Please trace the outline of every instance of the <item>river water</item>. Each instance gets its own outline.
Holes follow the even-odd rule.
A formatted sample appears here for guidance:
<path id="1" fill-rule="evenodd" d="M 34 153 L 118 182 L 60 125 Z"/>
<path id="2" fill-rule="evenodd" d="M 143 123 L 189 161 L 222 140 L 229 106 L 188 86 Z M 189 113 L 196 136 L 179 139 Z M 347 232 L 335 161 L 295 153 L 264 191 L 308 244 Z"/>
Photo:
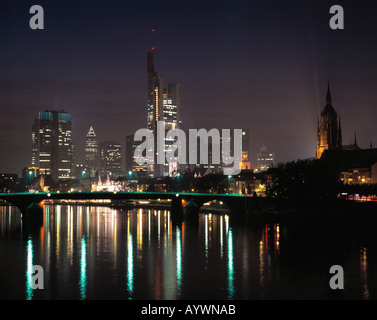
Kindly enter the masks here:
<path id="1" fill-rule="evenodd" d="M 341 221 L 337 219 L 288 219 L 284 218 L 234 220 L 231 215 L 207 212 L 191 217 L 185 217 L 183 221 L 175 221 L 168 210 L 143 209 L 117 210 L 105 207 L 58 205 L 45 205 L 42 227 L 28 227 L 22 221 L 20 213 L 16 207 L 0 207 L 0 299 L 134 299 L 138 300 L 217 299 L 375 299 L 377 283 L 377 243 L 375 239 L 375 225 L 367 222 Z M 332 265 L 340 265 L 344 271 L 344 290 L 332 290 L 328 284 L 332 276 L 329 272 Z M 43 267 L 43 289 L 32 290 L 33 264 Z"/>

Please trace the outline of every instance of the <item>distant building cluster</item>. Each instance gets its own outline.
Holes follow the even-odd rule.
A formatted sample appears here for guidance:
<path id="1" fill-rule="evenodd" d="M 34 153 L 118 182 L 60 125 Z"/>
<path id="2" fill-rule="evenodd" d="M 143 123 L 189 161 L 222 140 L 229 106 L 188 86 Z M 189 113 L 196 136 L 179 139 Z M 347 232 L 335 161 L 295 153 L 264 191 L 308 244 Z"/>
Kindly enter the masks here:
<path id="1" fill-rule="evenodd" d="M 30 191 L 46 191 L 54 189 L 69 191 L 84 191 L 97 190 L 102 191 L 125 190 L 130 183 L 141 183 L 141 179 L 158 179 L 166 177 L 176 178 L 182 172 L 188 173 L 195 177 L 203 177 L 210 174 L 221 173 L 225 167 L 230 166 L 225 164 L 227 159 L 222 159 L 220 163 L 214 163 L 212 155 L 214 148 L 211 138 L 205 143 L 205 147 L 208 152 L 208 162 L 203 164 L 199 160 L 201 155 L 198 147 L 198 163 L 189 165 L 177 163 L 153 164 L 138 164 L 144 159 L 136 159 L 134 155 L 136 148 L 141 142 L 134 141 L 134 134 L 127 135 L 125 141 L 125 168 L 122 168 L 122 143 L 115 141 L 99 141 L 92 125 L 86 136 L 84 151 L 84 163 L 76 163 L 75 158 L 75 153 L 83 151 L 76 150 L 72 138 L 72 115 L 64 110 L 46 110 L 40 112 L 34 122 L 32 129 L 32 150 L 31 165 L 23 169 L 22 180 Z M 165 136 L 168 131 L 174 129 L 181 129 L 180 108 L 181 108 L 180 83 L 168 83 L 165 87 L 163 79 L 156 71 L 154 63 L 155 49 L 147 53 L 147 97 L 146 128 L 156 134 L 158 122 L 165 121 L 164 150 L 166 151 L 175 142 Z M 252 168 L 249 149 L 249 130 L 245 127 L 242 131 L 242 160 L 240 164 L 240 170 L 254 172 Z M 266 171 L 274 165 L 274 154 L 263 147 L 258 155 L 258 172 Z M 233 149 L 234 129 L 230 129 L 230 145 Z M 220 145 L 224 138 L 220 136 Z M 234 150 L 230 150 L 230 155 L 234 154 Z M 153 157 L 157 157 L 157 150 Z M 186 150 L 187 156 L 190 150 Z M 155 144 L 154 150 L 158 149 Z"/>
<path id="2" fill-rule="evenodd" d="M 30 186 L 30 190 L 36 190 L 47 191 L 54 184 L 61 182 L 62 186 L 70 190 L 75 190 L 77 189 L 90 191 L 95 177 L 96 184 L 101 176 L 106 179 L 106 177 L 117 178 L 123 175 L 121 167 L 121 143 L 110 141 L 98 142 L 95 132 L 92 126 L 89 129 L 85 143 L 85 160 L 84 164 L 75 164 L 74 155 L 75 148 L 72 139 L 72 115 L 64 111 L 46 110 L 39 113 L 32 128 L 32 151 L 31 166 L 24 168 L 22 174 L 25 184 Z M 76 182 L 70 181 L 77 178 Z"/>
<path id="3" fill-rule="evenodd" d="M 224 159 L 219 163 L 214 163 L 212 154 L 214 147 L 212 140 L 208 140 L 204 147 L 208 152 L 208 163 L 200 163 L 200 150 L 198 146 L 197 163 L 191 165 L 176 163 L 157 165 L 139 164 L 141 159 L 136 159 L 134 155 L 139 142 L 134 141 L 134 135 L 127 135 L 125 141 L 125 168 L 122 168 L 122 143 L 114 141 L 99 141 L 92 125 L 86 136 L 84 152 L 85 160 L 82 164 L 75 163 L 75 146 L 72 140 L 72 115 L 63 110 L 46 110 L 39 113 L 32 127 L 32 148 L 31 165 L 23 169 L 21 178 L 14 174 L 0 174 L 0 192 L 23 191 L 22 185 L 30 191 L 47 191 L 52 190 L 69 191 L 134 191 L 157 190 L 168 188 L 170 182 L 164 179 L 168 177 L 178 180 L 181 174 L 191 175 L 193 179 L 213 174 L 221 174 L 226 165 Z M 348 145 L 342 144 L 342 131 L 340 118 L 332 105 L 329 85 L 326 96 L 326 104 L 318 120 L 317 132 L 316 161 L 325 161 L 340 168 L 339 180 L 348 185 L 377 184 L 377 149 L 372 147 L 365 149 L 359 148 L 355 132 L 354 142 Z M 180 128 L 180 84 L 170 84 L 164 89 L 163 81 L 154 70 L 154 49 L 147 56 L 148 87 L 147 106 L 147 128 L 155 133 L 158 121 L 165 121 L 165 133 L 172 129 Z M 241 174 L 229 177 L 229 192 L 263 195 L 270 184 L 273 184 L 273 173 L 270 169 L 275 168 L 275 154 L 265 146 L 261 146 L 256 156 L 256 168 L 251 167 L 249 147 L 249 130 L 245 127 L 242 131 L 242 160 L 240 164 Z M 173 142 L 165 138 L 164 147 L 166 151 Z M 228 139 L 232 140 L 234 136 L 232 128 Z M 225 137 L 220 136 L 220 143 Z M 231 148 L 235 144 L 230 143 Z"/>
<path id="4" fill-rule="evenodd" d="M 151 145 L 147 151 L 153 155 L 153 164 L 147 163 L 147 156 L 143 154 L 136 158 L 135 151 L 141 141 L 134 141 L 134 134 L 125 135 L 125 167 L 122 167 L 122 143 L 117 141 L 99 141 L 93 126 L 90 126 L 86 136 L 84 150 L 76 150 L 72 137 L 72 115 L 64 110 L 47 110 L 39 112 L 32 126 L 31 140 L 32 150 L 30 166 L 23 168 L 21 177 L 15 174 L 0 173 L 0 192 L 21 191 L 47 191 L 51 190 L 70 191 L 120 191 L 168 188 L 170 180 L 179 181 L 181 174 L 189 175 L 193 178 L 199 178 L 214 174 L 223 174 L 234 156 L 234 129 L 230 129 L 229 137 L 222 134 L 215 139 L 207 137 L 207 142 L 197 138 L 197 163 L 188 160 L 183 163 L 168 161 L 158 165 L 158 139 L 154 139 L 153 153 Z M 325 106 L 318 119 L 317 128 L 317 140 L 315 154 L 315 161 L 326 161 L 330 164 L 334 164 L 340 168 L 339 180 L 348 185 L 377 184 L 377 149 L 372 147 L 372 142 L 369 149 L 362 149 L 358 145 L 355 131 L 353 143 L 347 145 L 343 144 L 341 119 L 332 104 L 330 85 L 328 84 Z M 176 141 L 166 135 L 171 130 L 182 129 L 181 110 L 181 87 L 179 83 L 165 83 L 155 68 L 155 47 L 146 56 L 147 77 L 146 116 L 145 128 L 155 136 L 163 131 L 163 149 L 165 154 Z M 266 146 L 261 146 L 256 155 L 256 166 L 252 167 L 249 146 L 249 128 L 242 128 L 242 146 L 240 174 L 227 176 L 231 192 L 262 194 L 273 180 L 273 170 L 276 166 L 276 154 Z M 78 152 L 84 152 L 84 163 L 77 163 L 74 155 Z M 223 142 L 230 142 L 230 156 L 222 150 Z M 186 158 L 191 153 L 189 149 L 192 145 L 186 143 Z M 224 157 L 218 162 L 217 152 L 219 151 Z M 207 154 L 206 161 L 201 161 L 203 153 Z M 186 136 L 190 136 L 185 130 Z"/>
<path id="5" fill-rule="evenodd" d="M 99 141 L 93 126 L 90 126 L 86 136 L 84 150 L 76 150 L 72 135 L 72 115 L 64 110 L 46 110 L 39 112 L 32 126 L 32 152 L 30 166 L 23 168 L 21 179 L 17 175 L 9 176 L 3 175 L 0 181 L 4 186 L 3 191 L 22 189 L 21 185 L 26 186 L 26 190 L 33 191 L 104 191 L 129 190 L 137 183 L 143 189 L 148 188 L 148 179 L 161 179 L 165 177 L 178 178 L 181 173 L 190 174 L 193 178 L 198 178 L 213 174 L 222 174 L 225 167 L 232 167 L 228 164 L 231 159 L 222 157 L 220 163 L 215 163 L 213 153 L 217 148 L 211 138 L 204 142 L 198 140 L 197 164 L 168 163 L 160 164 L 138 164 L 144 159 L 136 159 L 134 155 L 139 142 L 134 141 L 134 134 L 125 136 L 125 168 L 122 168 L 122 143 L 117 141 Z M 147 53 L 147 86 L 146 127 L 156 135 L 158 123 L 164 122 L 164 152 L 176 141 L 165 136 L 168 131 L 174 129 L 181 129 L 182 122 L 180 118 L 181 100 L 179 83 L 169 83 L 165 85 L 162 77 L 156 72 L 154 63 L 155 51 L 154 46 L 151 51 Z M 257 156 L 257 169 L 252 169 L 249 148 L 249 129 L 242 128 L 242 150 L 240 168 L 243 172 L 263 172 L 274 166 L 274 153 L 268 151 L 267 147 L 262 147 Z M 207 164 L 200 161 L 202 155 L 199 146 L 202 142 L 208 155 Z M 230 129 L 230 158 L 234 153 L 234 129 Z M 75 154 L 84 152 L 84 163 L 78 163 L 75 158 Z M 225 138 L 220 135 L 220 151 Z M 158 147 L 154 145 L 154 156 L 156 160 Z M 188 158 L 190 144 L 186 144 L 186 153 Z"/>

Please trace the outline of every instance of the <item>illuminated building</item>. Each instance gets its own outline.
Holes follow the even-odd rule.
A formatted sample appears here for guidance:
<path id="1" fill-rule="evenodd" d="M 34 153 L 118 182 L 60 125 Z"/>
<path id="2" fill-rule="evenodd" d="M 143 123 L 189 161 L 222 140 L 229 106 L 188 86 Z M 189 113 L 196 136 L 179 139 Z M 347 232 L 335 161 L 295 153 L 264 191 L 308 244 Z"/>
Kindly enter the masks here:
<path id="1" fill-rule="evenodd" d="M 168 84 L 167 88 L 164 88 L 163 79 L 156 73 L 154 65 L 154 60 L 155 48 L 153 46 L 151 51 L 147 53 L 147 64 L 148 86 L 147 109 L 147 128 L 153 131 L 154 136 L 157 137 L 157 121 L 165 121 L 165 133 L 171 129 L 176 129 L 180 127 L 179 115 L 180 105 L 180 84 Z M 155 159 L 154 164 L 148 165 L 148 175 L 151 177 L 167 176 L 172 173 L 174 164 L 168 164 L 165 158 L 165 164 L 157 164 L 157 154 L 156 151 L 154 155 Z M 174 141 L 168 141 L 165 134 L 165 141 L 164 146 L 165 152 Z M 154 150 L 157 151 L 157 139 L 155 139 L 155 143 Z"/>
<path id="2" fill-rule="evenodd" d="M 164 89 L 163 98 L 163 121 L 165 121 L 165 151 L 174 143 L 174 139 L 167 139 L 166 134 L 169 130 L 172 130 L 180 128 L 179 116 L 180 96 L 180 84 L 169 84 L 168 87 Z M 172 176 L 176 174 L 178 169 L 178 163 L 166 163 L 162 167 L 162 176 Z"/>
<path id="3" fill-rule="evenodd" d="M 377 163 L 373 166 L 366 167 L 360 168 L 355 168 L 349 169 L 340 173 L 340 177 L 341 181 L 345 184 L 357 184 L 355 185 L 364 184 L 371 184 L 372 176 L 372 171 L 374 171 L 374 177 L 376 177 Z"/>
<path id="4" fill-rule="evenodd" d="M 265 171 L 274 166 L 274 153 L 268 151 L 268 149 L 266 146 L 262 146 L 260 149 L 260 151 L 257 155 L 257 171 Z"/>
<path id="5" fill-rule="evenodd" d="M 345 184 L 354 184 L 358 185 L 363 184 L 377 184 L 377 159 L 370 159 L 372 160 L 363 161 L 363 163 L 359 162 L 357 163 L 361 164 L 352 168 L 348 168 L 340 173 L 340 180 Z"/>
<path id="6" fill-rule="evenodd" d="M 327 164 L 327 165 L 339 168 L 340 176 L 340 180 L 345 184 L 377 184 L 377 148 L 371 148 L 369 149 L 325 150 L 322 155 L 320 161 Z"/>
<path id="7" fill-rule="evenodd" d="M 71 114 L 64 111 L 47 111 L 39 112 L 38 118 L 36 119 L 32 128 L 32 167 L 39 167 L 40 173 L 41 174 L 51 175 L 54 179 L 61 179 L 70 178 L 73 164 L 72 122 L 71 121 Z"/>
<path id="8" fill-rule="evenodd" d="M 98 169 L 98 144 L 96 135 L 92 126 L 91 126 L 87 135 L 85 145 L 85 165 L 90 171 L 90 176 L 93 177 Z"/>
<path id="9" fill-rule="evenodd" d="M 101 176 L 119 177 L 122 176 L 121 163 L 121 144 L 117 142 L 107 141 L 101 143 L 101 152 L 100 150 L 101 158 Z"/>
<path id="10" fill-rule="evenodd" d="M 342 135 L 340 119 L 337 114 L 332 105 L 331 99 L 331 95 L 329 85 L 326 97 L 326 105 L 324 109 L 321 113 L 320 121 L 318 121 L 317 134 L 316 160 L 320 158 L 324 150 L 338 150 L 342 149 Z"/>
<path id="11" fill-rule="evenodd" d="M 103 192 L 113 192 L 115 191 L 115 187 L 114 182 L 111 181 L 109 176 L 108 175 L 106 179 L 103 183 L 101 177 L 98 178 L 98 180 L 97 184 L 93 184 L 92 187 L 92 191 Z"/>

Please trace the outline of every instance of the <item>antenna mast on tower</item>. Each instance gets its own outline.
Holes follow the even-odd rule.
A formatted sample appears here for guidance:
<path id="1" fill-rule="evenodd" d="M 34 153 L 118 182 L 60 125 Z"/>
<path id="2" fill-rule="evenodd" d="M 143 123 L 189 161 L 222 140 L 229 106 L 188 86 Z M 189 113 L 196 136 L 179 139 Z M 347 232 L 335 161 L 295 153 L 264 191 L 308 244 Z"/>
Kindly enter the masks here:
<path id="1" fill-rule="evenodd" d="M 155 30 L 153 27 L 152 32 L 152 51 L 156 50 L 155 49 Z"/>

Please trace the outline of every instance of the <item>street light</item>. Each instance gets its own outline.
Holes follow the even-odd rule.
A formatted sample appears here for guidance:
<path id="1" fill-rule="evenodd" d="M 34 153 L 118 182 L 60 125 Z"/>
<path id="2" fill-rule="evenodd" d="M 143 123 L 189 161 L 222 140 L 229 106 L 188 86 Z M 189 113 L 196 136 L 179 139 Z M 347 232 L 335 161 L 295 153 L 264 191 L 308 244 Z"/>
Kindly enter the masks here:
<path id="1" fill-rule="evenodd" d="M 30 189 L 31 187 L 32 182 L 31 179 L 32 181 L 32 176 L 33 172 L 31 170 L 28 172 L 29 176 L 30 184 Z"/>
<path id="2" fill-rule="evenodd" d="M 228 191 L 229 192 L 231 185 L 230 186 L 231 182 L 232 175 L 228 175 L 228 180 L 229 184 Z"/>

